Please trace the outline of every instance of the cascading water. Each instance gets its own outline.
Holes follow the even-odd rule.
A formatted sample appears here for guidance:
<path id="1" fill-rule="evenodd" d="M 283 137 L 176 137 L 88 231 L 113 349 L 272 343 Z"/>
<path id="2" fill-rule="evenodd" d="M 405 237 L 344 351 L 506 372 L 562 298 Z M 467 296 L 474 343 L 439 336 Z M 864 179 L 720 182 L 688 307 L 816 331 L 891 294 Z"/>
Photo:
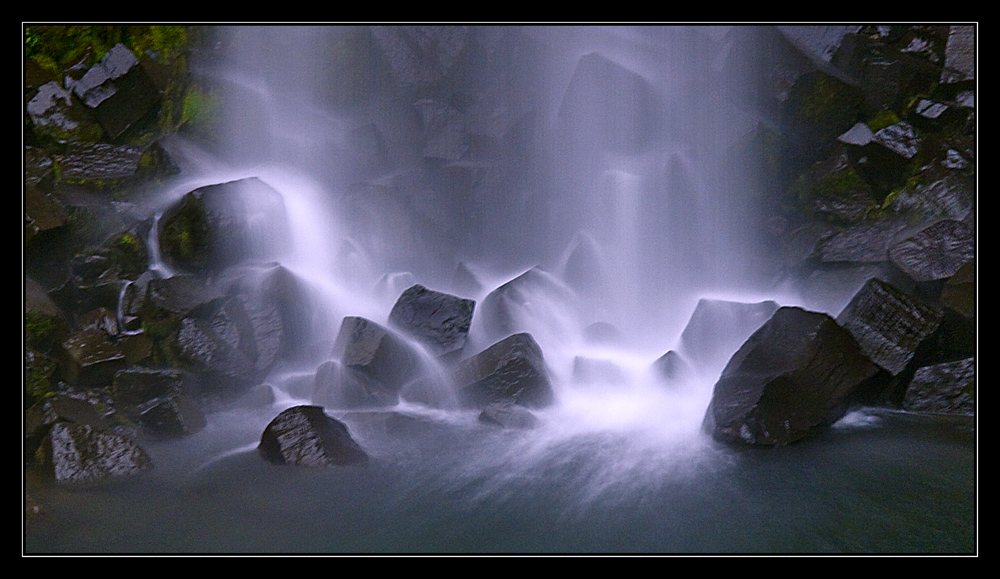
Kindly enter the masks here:
<path id="1" fill-rule="evenodd" d="M 653 365 L 668 350 L 683 347 L 680 336 L 700 296 L 724 296 L 735 301 L 792 300 L 758 292 L 747 275 L 757 257 L 745 199 L 724 185 L 742 177 L 724 155 L 749 120 L 714 93 L 711 42 L 721 32 L 682 27 L 474 29 L 462 41 L 479 50 L 477 67 L 459 61 L 456 35 L 442 34 L 435 71 L 414 64 L 395 78 L 403 86 L 386 86 L 387 62 L 364 54 L 391 59 L 390 30 L 278 26 L 220 28 L 221 57 L 206 70 L 224 97 L 221 145 L 212 156 L 188 149 L 192 177 L 163 194 L 165 206 L 196 186 L 254 176 L 281 193 L 288 222 L 287 252 L 259 257 L 279 262 L 308 288 L 308 346 L 266 378 L 277 399 L 263 410 L 235 409 L 214 414 L 204 432 L 157 448 L 160 471 L 178 473 L 182 482 L 161 482 L 177 500 L 144 514 L 159 527 L 134 535 L 125 550 L 240 552 L 648 552 L 833 551 L 866 547 L 822 522 L 858 529 L 868 524 L 866 509 L 879 506 L 865 498 L 847 514 L 837 499 L 820 498 L 820 506 L 779 479 L 806 471 L 841 488 L 859 474 L 831 467 L 843 460 L 839 447 L 814 447 L 822 468 L 793 448 L 782 466 L 737 454 L 715 445 L 700 428 L 719 366 L 668 383 Z M 535 411 L 540 425 L 527 431 L 486 428 L 445 394 L 403 400 L 388 409 L 418 421 L 358 417 L 366 413 L 328 406 L 327 413 L 344 418 L 373 461 L 366 467 L 307 472 L 272 468 L 255 455 L 261 430 L 279 410 L 314 401 L 317 370 L 333 359 L 332 348 L 344 316 L 361 316 L 384 324 L 399 293 L 414 282 L 477 300 L 465 355 L 475 354 L 496 341 L 479 315 L 486 294 L 535 266 L 546 283 L 531 291 L 514 313 L 519 330 L 529 332 L 541 346 L 555 391 L 555 405 Z M 429 102 L 422 74 L 446 78 L 463 64 L 460 88 Z M 432 356 L 422 358 L 431 382 L 448 389 L 447 373 Z M 460 286 L 454 273 L 459 265 L 476 278 L 477 287 Z M 480 140 L 465 140 L 451 132 L 454 120 Z M 110 501 L 96 505 L 128 517 L 131 509 Z M 382 134 L 378 148 L 363 138 L 373 124 Z M 345 74 L 344 60 L 371 68 Z M 107 548 L 80 537 L 83 550 Z M 172 275 L 166 264 L 153 263 L 160 276 Z M 907 446 L 899 459 L 923 451 Z M 614 332 L 595 337 L 595 328 L 612 328 Z M 425 148 L 414 153 L 413 134 Z M 113 522 L 96 535 L 114 533 Z"/>

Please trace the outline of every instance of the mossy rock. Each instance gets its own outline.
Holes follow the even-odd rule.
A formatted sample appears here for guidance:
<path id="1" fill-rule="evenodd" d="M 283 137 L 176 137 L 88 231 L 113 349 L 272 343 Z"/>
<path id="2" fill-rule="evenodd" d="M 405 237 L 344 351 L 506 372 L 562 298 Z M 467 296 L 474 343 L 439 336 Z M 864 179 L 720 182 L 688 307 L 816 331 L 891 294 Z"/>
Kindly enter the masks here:
<path id="1" fill-rule="evenodd" d="M 864 98 L 861 90 L 825 73 L 814 71 L 801 76 L 789 92 L 784 111 L 784 123 L 786 132 L 791 140 L 806 148 L 801 153 L 816 158 L 822 156 L 837 137 L 862 119 Z"/>

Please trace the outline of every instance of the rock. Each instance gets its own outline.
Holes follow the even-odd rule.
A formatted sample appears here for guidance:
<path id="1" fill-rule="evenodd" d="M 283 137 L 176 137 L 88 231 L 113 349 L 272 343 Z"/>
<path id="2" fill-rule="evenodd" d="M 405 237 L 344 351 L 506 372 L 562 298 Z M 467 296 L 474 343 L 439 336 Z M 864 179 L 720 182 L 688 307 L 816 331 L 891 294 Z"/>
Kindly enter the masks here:
<path id="1" fill-rule="evenodd" d="M 678 349 L 692 366 L 700 372 L 712 373 L 719 371 L 729 358 L 745 340 L 766 322 L 779 307 L 776 302 L 766 301 L 755 303 L 748 303 L 702 298 L 698 303 L 681 335 Z"/>
<path id="2" fill-rule="evenodd" d="M 99 62 L 88 70 L 78 81 L 72 82 L 69 87 L 93 113 L 108 139 L 115 139 L 140 121 L 159 106 L 160 98 L 158 90 L 133 53 L 122 44 L 115 44 Z"/>
<path id="3" fill-rule="evenodd" d="M 912 126 L 905 122 L 900 122 L 878 130 L 873 137 L 873 141 L 883 146 L 906 159 L 910 159 L 919 152 L 921 144 L 921 140 L 916 131 Z"/>
<path id="4" fill-rule="evenodd" d="M 316 371 L 310 397 L 313 404 L 343 409 L 381 407 L 395 405 L 398 401 L 398 392 L 388 389 L 373 378 L 362 369 L 356 369 L 344 366 L 340 360 L 331 360 L 321 364 Z"/>
<path id="5" fill-rule="evenodd" d="M 829 263 L 876 263 L 888 261 L 888 251 L 898 237 L 906 228 L 908 224 L 906 220 L 892 217 L 871 221 L 867 221 L 848 228 L 828 238 L 820 246 L 820 260 Z"/>
<path id="6" fill-rule="evenodd" d="M 422 152 L 423 157 L 430 159 L 437 159 L 447 161 L 457 161 L 466 156 L 470 148 L 465 119 L 462 113 L 445 103 L 429 99 L 422 99 L 413 105 L 421 118 L 425 142 Z"/>
<path id="7" fill-rule="evenodd" d="M 908 411 L 967 415 L 975 416 L 975 357 L 962 360 L 922 367 L 916 371 L 907 389 L 903 402 L 903 409 Z"/>
<path id="8" fill-rule="evenodd" d="M 944 83 L 953 83 L 975 79 L 975 69 L 976 27 L 972 25 L 951 25 L 945 53 L 945 61 L 940 80 Z"/>
<path id="9" fill-rule="evenodd" d="M 107 334 L 99 330 L 86 330 L 73 333 L 63 344 L 64 362 L 62 368 L 62 377 L 69 385 L 88 386 L 110 385 L 116 372 L 124 368 L 126 364 L 126 358 L 123 352 L 112 342 Z"/>
<path id="10" fill-rule="evenodd" d="M 37 184 L 25 183 L 23 200 L 24 206 L 24 241 L 26 245 L 34 237 L 47 231 L 59 229 L 68 223 L 68 217 L 62 205 L 55 196 L 50 194 Z"/>
<path id="11" fill-rule="evenodd" d="M 156 398 L 142 405 L 138 411 L 137 422 L 147 432 L 156 436 L 170 438 L 185 436 L 198 432 L 206 426 L 206 419 L 200 407 L 192 400 L 186 396 L 178 394 Z"/>
<path id="12" fill-rule="evenodd" d="M 59 422 L 53 425 L 39 450 L 42 464 L 52 472 L 57 483 L 89 483 L 135 475 L 153 468 L 153 461 L 146 451 L 133 440 L 124 434 L 96 429 L 90 425 Z"/>
<path id="13" fill-rule="evenodd" d="M 215 302 L 209 311 L 196 317 L 186 317 L 181 320 L 176 340 L 177 349 L 183 358 L 193 365 L 196 370 L 207 372 L 215 378 L 215 385 L 224 388 L 238 387 L 247 388 L 261 378 L 276 362 L 282 350 L 284 332 L 282 319 L 277 307 L 268 300 L 255 300 L 243 294 L 237 294 Z"/>
<path id="14" fill-rule="evenodd" d="M 942 289 L 941 296 L 942 304 L 969 319 L 974 318 L 976 313 L 976 303 L 975 299 L 976 287 L 976 273 L 975 260 L 973 259 L 966 263 L 950 278 L 946 281 Z"/>
<path id="15" fill-rule="evenodd" d="M 394 400 L 402 386 L 417 375 L 419 367 L 419 358 L 416 352 L 401 338 L 385 327 L 362 317 L 349 316 L 344 318 L 334 346 L 334 356 L 346 369 L 358 374 L 362 381 L 366 392 L 380 399 Z"/>
<path id="16" fill-rule="evenodd" d="M 940 280 L 952 277 L 964 265 L 975 258 L 975 239 L 970 227 L 960 221 L 950 220 L 941 220 L 895 244 L 889 250 L 889 259 L 898 267 L 916 281 L 921 282 Z"/>
<path id="17" fill-rule="evenodd" d="M 541 349 L 529 333 L 517 333 L 494 344 L 485 350 L 461 362 L 455 372 L 455 380 L 461 400 L 467 406 L 482 408 L 492 402 L 500 400 L 507 400 L 530 407 L 544 407 L 555 401 Z"/>
<path id="18" fill-rule="evenodd" d="M 39 442 L 54 424 L 61 422 L 67 422 L 79 425 L 88 425 L 99 431 L 111 430 L 114 425 L 113 412 L 109 407 L 83 394 L 59 392 L 45 398 L 28 408 L 24 416 L 24 434 L 27 441 Z"/>
<path id="19" fill-rule="evenodd" d="M 908 295 L 891 285 L 873 277 L 857 293 L 837 317 L 837 322 L 854 336 L 864 353 L 875 363 L 895 376 L 904 370 L 922 342 L 937 330 L 943 318 L 943 313 L 940 309 L 927 305 Z"/>
<path id="20" fill-rule="evenodd" d="M 647 144 L 664 121 L 664 112 L 655 90 L 649 82 L 639 74 L 613 61 L 600 53 L 592 52 L 581 57 L 578 62 L 560 103 L 558 113 L 558 122 L 572 139 L 565 144 L 570 147 L 573 142 L 585 143 L 587 147 L 598 147 L 603 150 L 623 153 L 637 151 Z"/>
<path id="21" fill-rule="evenodd" d="M 389 323 L 428 348 L 431 353 L 439 357 L 459 354 L 466 344 L 475 306 L 475 301 L 428 289 L 418 284 L 410 287 L 399 296 L 389 315 Z"/>
<path id="22" fill-rule="evenodd" d="M 325 414 L 323 408 L 318 406 L 301 405 L 290 408 L 282 412 L 268 424 L 262 435 L 258 448 L 259 453 L 268 461 L 275 464 L 314 467 L 359 464 L 367 464 L 368 456 L 351 436 L 346 426 L 341 422 Z"/>
<path id="23" fill-rule="evenodd" d="M 281 255 L 290 236 L 284 202 L 280 193 L 257 178 L 246 178 L 233 181 L 205 186 L 189 192 L 163 214 L 159 222 L 161 250 L 164 259 L 178 268 L 194 272 L 216 272 L 252 258 L 267 260 Z"/>
<path id="24" fill-rule="evenodd" d="M 478 421 L 503 428 L 524 429 L 531 429 L 538 425 L 538 418 L 528 409 L 507 400 L 502 400 L 488 404 L 480 414 Z"/>
<path id="25" fill-rule="evenodd" d="M 459 61 L 460 56 L 469 42 L 470 26 L 372 26 L 371 31 L 398 83 L 404 86 L 425 87 L 439 82 L 452 71 Z"/>
<path id="26" fill-rule="evenodd" d="M 60 168 L 60 179 L 82 183 L 129 179 L 137 176 L 140 171 L 140 162 L 144 153 L 144 149 L 134 146 L 99 143 L 69 143 L 63 153 L 55 156 Z"/>
<path id="27" fill-rule="evenodd" d="M 806 159 L 815 160 L 822 157 L 838 137 L 855 125 L 861 118 L 865 97 L 859 88 L 825 72 L 815 70 L 806 72 L 799 76 L 788 91 L 787 99 L 782 103 L 781 120 L 786 138 L 797 146 L 799 155 Z"/>
<path id="28" fill-rule="evenodd" d="M 817 427 L 831 420 L 831 415 L 854 390 L 877 373 L 878 369 L 861 351 L 853 337 L 828 315 L 793 307 L 782 307 L 740 347 L 730 360 L 716 384 L 704 421 L 704 429 L 716 439 L 724 442 L 757 445 L 786 445 L 807 436 Z"/>
<path id="29" fill-rule="evenodd" d="M 35 95 L 26 106 L 26 111 L 32 123 L 32 128 L 36 136 L 56 143 L 77 142 L 92 142 L 101 139 L 103 130 L 91 117 L 88 110 L 72 98 L 72 93 L 54 80 L 41 86 Z"/>
<path id="30" fill-rule="evenodd" d="M 674 350 L 670 350 L 653 362 L 652 367 L 658 376 L 670 383 L 674 383 L 683 382 L 694 375 L 693 370 L 680 354 Z"/>

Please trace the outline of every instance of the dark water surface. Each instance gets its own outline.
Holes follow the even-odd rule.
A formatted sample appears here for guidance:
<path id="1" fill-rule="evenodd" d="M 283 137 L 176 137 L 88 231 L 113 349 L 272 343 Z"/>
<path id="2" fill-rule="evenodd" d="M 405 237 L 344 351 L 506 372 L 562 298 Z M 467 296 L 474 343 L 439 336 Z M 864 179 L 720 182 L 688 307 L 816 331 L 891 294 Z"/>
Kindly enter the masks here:
<path id="1" fill-rule="evenodd" d="M 254 442 L 267 416 L 237 413 L 215 419 L 216 426 L 188 440 L 148 445 L 157 468 L 137 479 L 89 488 L 64 488 L 28 477 L 28 492 L 45 510 L 26 527 L 25 553 L 320 554 L 449 554 L 772 553 L 971 554 L 976 552 L 976 440 L 972 421 L 869 410 L 853 414 L 819 437 L 780 449 L 741 451 L 720 447 L 699 434 L 672 444 L 627 431 L 515 432 L 481 428 L 471 415 L 427 415 L 411 420 L 359 414 L 344 418 L 373 458 L 368 466 L 313 469 L 272 466 L 257 455 Z"/>

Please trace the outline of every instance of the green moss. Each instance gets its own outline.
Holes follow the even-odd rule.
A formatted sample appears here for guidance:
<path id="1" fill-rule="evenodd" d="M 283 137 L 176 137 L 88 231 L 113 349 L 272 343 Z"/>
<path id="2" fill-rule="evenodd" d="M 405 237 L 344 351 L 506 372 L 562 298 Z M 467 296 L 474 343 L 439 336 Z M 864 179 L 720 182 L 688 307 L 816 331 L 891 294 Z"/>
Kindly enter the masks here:
<path id="1" fill-rule="evenodd" d="M 873 133 L 877 132 L 882 129 L 899 123 L 901 120 L 892 110 L 883 110 L 874 118 L 868 121 L 866 124 Z"/>
<path id="2" fill-rule="evenodd" d="M 150 54 L 159 59 L 168 60 L 178 52 L 186 49 L 190 41 L 187 26 L 160 26 L 138 25 L 112 26 L 70 25 L 30 25 L 25 27 L 25 56 L 34 60 L 45 69 L 58 74 L 65 68 L 86 59 L 88 64 L 96 62 L 116 44 L 122 43 L 138 55 Z"/>
<path id="3" fill-rule="evenodd" d="M 148 257 L 145 244 L 139 236 L 131 232 L 127 232 L 120 235 L 112 241 L 109 250 L 109 258 L 124 276 L 129 277 L 137 276 L 147 268 L 148 262 Z"/>

